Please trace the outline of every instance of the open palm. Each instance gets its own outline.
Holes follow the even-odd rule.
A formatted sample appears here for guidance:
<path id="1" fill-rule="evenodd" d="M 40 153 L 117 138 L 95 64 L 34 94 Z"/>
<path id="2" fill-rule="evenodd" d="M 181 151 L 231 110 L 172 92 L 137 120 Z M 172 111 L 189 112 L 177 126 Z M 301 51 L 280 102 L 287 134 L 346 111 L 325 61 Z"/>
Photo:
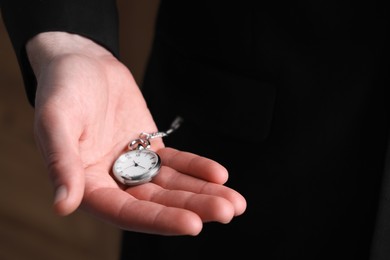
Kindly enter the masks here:
<path id="1" fill-rule="evenodd" d="M 167 235 L 197 235 L 201 230 L 204 222 L 215 221 L 227 224 L 234 216 L 242 214 L 246 207 L 245 199 L 237 192 L 223 185 L 229 177 L 224 167 L 209 159 L 187 152 L 179 151 L 172 148 L 165 148 L 162 140 L 158 138 L 152 140 L 152 149 L 158 152 L 162 160 L 162 167 L 160 172 L 151 182 L 133 187 L 125 186 L 116 182 L 111 173 L 112 164 L 119 155 L 124 152 L 128 143 L 139 136 L 141 132 L 156 132 L 157 128 L 138 87 L 127 68 L 110 54 L 97 57 L 77 54 L 69 54 L 53 59 L 41 69 L 38 78 L 38 86 L 35 107 L 35 133 L 37 142 L 56 190 L 55 209 L 59 215 L 68 215 L 80 206 L 92 214 L 123 229 L 142 232 Z"/>

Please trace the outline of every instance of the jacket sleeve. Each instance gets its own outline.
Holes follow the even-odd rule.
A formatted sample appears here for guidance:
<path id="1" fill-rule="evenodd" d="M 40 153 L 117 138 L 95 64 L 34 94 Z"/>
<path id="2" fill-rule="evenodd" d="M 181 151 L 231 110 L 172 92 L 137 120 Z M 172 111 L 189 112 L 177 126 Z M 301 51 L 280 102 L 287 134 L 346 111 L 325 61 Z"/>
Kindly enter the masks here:
<path id="1" fill-rule="evenodd" d="M 25 46 L 28 40 L 37 34 L 42 32 L 55 31 L 64 31 L 81 35 L 90 38 L 110 51 L 117 57 L 119 56 L 118 29 L 118 16 L 116 2 L 115 0 L 2 0 L 1 5 L 2 18 L 13 46 L 20 68 L 28 100 L 33 107 L 34 103 L 37 82 L 27 57 Z"/>

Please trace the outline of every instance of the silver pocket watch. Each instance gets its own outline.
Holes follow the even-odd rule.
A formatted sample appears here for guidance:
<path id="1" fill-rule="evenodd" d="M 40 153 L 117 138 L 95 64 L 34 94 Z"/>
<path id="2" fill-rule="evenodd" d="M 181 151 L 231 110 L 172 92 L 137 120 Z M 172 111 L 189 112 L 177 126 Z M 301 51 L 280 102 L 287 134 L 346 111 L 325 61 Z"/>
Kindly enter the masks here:
<path id="1" fill-rule="evenodd" d="M 139 185 L 151 181 L 153 177 L 157 175 L 161 168 L 161 159 L 158 154 L 150 149 L 150 139 L 160 137 L 164 137 L 170 134 L 178 128 L 182 121 L 182 117 L 177 117 L 173 122 L 168 130 L 164 132 L 146 133 L 141 133 L 139 137 L 128 144 L 128 151 L 127 151 L 119 156 L 114 163 L 112 168 L 114 176 L 120 183 L 128 185 Z"/>

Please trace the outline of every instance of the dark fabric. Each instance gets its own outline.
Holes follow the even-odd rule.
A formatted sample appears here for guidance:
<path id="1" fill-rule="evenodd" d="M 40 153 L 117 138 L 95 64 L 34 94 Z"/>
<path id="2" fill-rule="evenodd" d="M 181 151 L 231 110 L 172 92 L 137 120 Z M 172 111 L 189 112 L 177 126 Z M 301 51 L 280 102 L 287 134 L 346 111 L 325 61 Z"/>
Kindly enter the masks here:
<path id="1" fill-rule="evenodd" d="M 270 259 L 274 260 L 287 259 L 358 259 L 369 259 L 372 230 L 375 216 L 378 184 L 380 178 L 384 147 L 378 143 L 386 137 L 382 134 L 373 142 L 377 144 L 354 144 L 350 148 L 347 144 L 354 143 L 354 136 L 349 137 L 346 144 L 338 144 L 335 139 L 332 143 L 333 149 L 322 151 L 323 137 L 296 133 L 287 138 L 287 134 L 276 133 L 265 142 L 247 142 L 241 138 L 228 136 L 217 133 L 210 134 L 206 127 L 199 127 L 187 119 L 179 130 L 165 140 L 169 145 L 213 158 L 226 166 L 230 174 L 228 185 L 242 192 L 248 201 L 248 208 L 246 213 L 227 225 L 212 223 L 205 224 L 204 229 L 198 237 L 164 237 L 127 232 L 124 233 L 122 252 L 122 259 L 152 259 L 157 258 L 184 259 L 194 259 L 211 258 L 220 259 L 234 256 L 240 259 Z M 363 153 L 357 146 L 366 149 Z M 331 161 L 337 159 L 337 164 Z"/>
<path id="2" fill-rule="evenodd" d="M 31 105 L 34 105 L 36 88 L 36 80 L 28 60 L 25 48 L 27 41 L 37 34 L 42 32 L 55 31 L 65 31 L 89 37 L 105 47 L 118 57 L 119 53 L 118 34 L 118 19 L 115 1 L 111 0 L 55 0 L 3 0 L 1 8 L 3 19 L 15 51 L 22 73 L 28 99 Z"/>
<path id="3" fill-rule="evenodd" d="M 236 257 L 243 259 L 265 259 L 276 260 L 299 259 L 334 259 L 375 260 L 390 259 L 390 239 L 388 193 L 389 169 L 384 170 L 389 132 L 388 27 L 388 11 L 381 2 L 319 1 L 280 2 L 270 1 L 243 1 L 231 3 L 227 1 L 196 1 L 162 0 L 156 27 L 155 39 L 142 90 L 159 127 L 165 130 L 176 115 L 184 116 L 184 123 L 176 132 L 165 140 L 167 145 L 213 158 L 227 167 L 231 176 L 227 184 L 242 193 L 248 200 L 248 210 L 229 224 L 206 223 L 201 234 L 195 237 L 170 237 L 124 232 L 121 259 L 186 258 L 190 259 Z M 106 13 L 95 5 L 96 1 L 63 1 L 72 12 L 61 12 L 57 5 L 46 7 L 71 16 L 61 15 L 56 30 L 68 30 L 67 22 L 76 25 L 69 30 L 88 36 L 115 51 L 110 43 L 115 24 L 110 22 L 101 32 L 99 26 L 94 26 L 90 31 L 80 26 L 86 11 L 93 22 L 97 13 Z M 10 19 L 11 10 L 18 10 L 17 6 L 6 0 L 5 19 L 18 54 L 29 35 L 19 31 L 21 26 L 27 24 L 32 14 L 24 9 L 27 18 Z M 21 62 L 29 97 L 33 97 L 33 78 L 29 77 L 26 62 Z M 36 8 L 43 26 L 51 23 L 50 16 Z M 81 8 L 82 3 L 86 4 L 88 10 Z"/>
<path id="4" fill-rule="evenodd" d="M 379 204 L 377 216 L 377 220 L 375 224 L 375 230 L 372 242 L 371 255 L 370 260 L 386 260 L 390 258 L 390 195 L 390 150 L 388 145 L 386 158 L 386 162 L 382 184 L 382 189 L 379 201 Z"/>
<path id="5" fill-rule="evenodd" d="M 165 129 L 177 113 L 184 117 L 183 127 L 166 140 L 167 145 L 198 153 L 215 159 L 227 167 L 230 173 L 228 185 L 243 193 L 248 201 L 248 211 L 228 225 L 209 223 L 198 237 L 163 237 L 125 232 L 123 243 L 123 259 L 150 259 L 162 256 L 177 259 L 190 255 L 190 259 L 237 256 L 243 259 L 355 259 L 369 259 L 371 254 L 378 254 L 384 259 L 390 259 L 386 245 L 390 246 L 390 239 L 381 240 L 382 246 L 380 253 L 375 245 L 371 248 L 375 225 L 380 190 L 389 128 L 388 86 L 387 15 L 385 10 L 375 2 L 361 4 L 342 2 L 269 2 L 257 4 L 245 0 L 239 4 L 204 1 L 189 4 L 184 1 L 162 1 L 158 21 L 155 41 L 143 88 L 151 110 L 161 128 Z"/>
<path id="6" fill-rule="evenodd" d="M 146 94 L 151 103 L 163 111 L 170 110 L 177 113 L 189 114 L 191 118 L 196 117 L 198 122 L 204 122 L 231 132 L 235 136 L 238 131 L 252 134 L 248 130 L 257 130 L 256 134 L 265 137 L 273 112 L 276 92 L 286 90 L 285 96 L 280 96 L 276 102 L 290 103 L 294 102 L 299 104 L 295 113 L 308 112 L 312 114 L 305 119 L 309 122 L 320 113 L 336 113 L 339 105 L 349 106 L 343 99 L 345 95 L 349 96 L 354 95 L 355 102 L 365 95 L 364 91 L 382 84 L 387 73 L 388 42 L 386 40 L 388 23 L 386 9 L 375 2 L 356 4 L 349 4 L 345 1 L 309 2 L 287 2 L 243 1 L 239 4 L 216 1 L 202 1 L 190 4 L 185 1 L 162 1 L 160 16 L 157 22 L 155 53 L 156 59 L 164 63 L 156 72 L 163 74 L 178 74 L 177 78 L 169 77 L 163 86 L 154 87 L 149 95 L 148 88 Z M 325 104 L 320 109 L 310 108 L 315 103 Z M 335 103 L 333 107 L 326 108 L 330 102 Z"/>

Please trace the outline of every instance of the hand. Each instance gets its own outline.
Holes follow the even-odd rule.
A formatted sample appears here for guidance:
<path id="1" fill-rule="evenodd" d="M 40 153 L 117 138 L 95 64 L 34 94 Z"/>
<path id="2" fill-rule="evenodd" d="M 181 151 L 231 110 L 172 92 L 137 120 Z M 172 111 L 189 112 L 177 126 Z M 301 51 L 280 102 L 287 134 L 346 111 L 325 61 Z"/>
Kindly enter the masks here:
<path id="1" fill-rule="evenodd" d="M 34 130 L 37 143 L 55 188 L 54 210 L 60 215 L 67 215 L 76 210 L 79 206 L 99 218 L 127 230 L 166 235 L 197 235 L 201 230 L 204 222 L 215 221 L 227 224 L 234 216 L 242 214 L 246 207 L 246 201 L 239 193 L 223 185 L 229 177 L 226 169 L 215 161 L 186 152 L 164 147 L 163 141 L 159 138 L 153 139 L 152 147 L 161 157 L 163 166 L 159 174 L 149 183 L 133 187 L 129 187 L 118 184 L 112 177 L 111 168 L 114 161 L 124 150 L 130 140 L 136 139 L 141 132 L 157 132 L 156 126 L 139 89 L 128 69 L 106 50 L 88 39 L 75 35 L 59 32 L 41 33 L 28 42 L 27 50 L 31 64 L 38 81 L 35 106 Z"/>

